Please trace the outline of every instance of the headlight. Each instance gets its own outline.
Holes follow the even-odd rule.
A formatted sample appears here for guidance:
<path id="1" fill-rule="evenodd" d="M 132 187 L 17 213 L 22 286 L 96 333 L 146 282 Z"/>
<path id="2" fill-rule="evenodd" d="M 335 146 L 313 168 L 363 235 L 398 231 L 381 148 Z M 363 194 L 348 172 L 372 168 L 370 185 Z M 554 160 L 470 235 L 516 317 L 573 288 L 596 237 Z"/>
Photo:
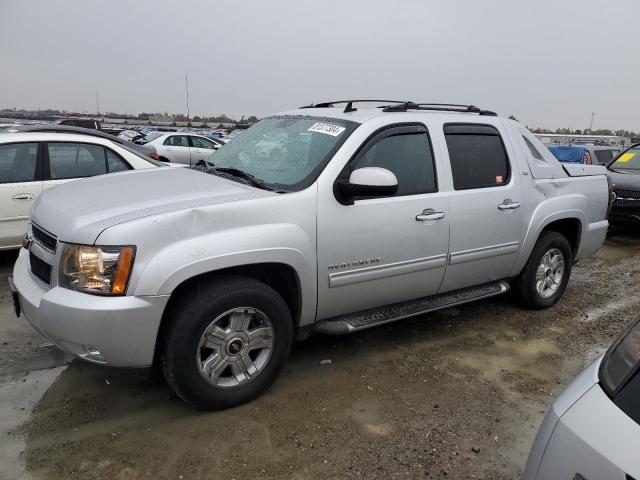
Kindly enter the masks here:
<path id="1" fill-rule="evenodd" d="M 606 354 L 601 364 L 599 373 L 600 381 L 602 385 L 610 396 L 614 397 L 640 367 L 640 320 L 634 323 L 610 348 Z"/>
<path id="2" fill-rule="evenodd" d="M 62 253 L 59 271 L 59 286 L 92 294 L 117 296 L 125 294 L 135 255 L 135 246 L 89 246 L 69 244 L 65 244 Z"/>

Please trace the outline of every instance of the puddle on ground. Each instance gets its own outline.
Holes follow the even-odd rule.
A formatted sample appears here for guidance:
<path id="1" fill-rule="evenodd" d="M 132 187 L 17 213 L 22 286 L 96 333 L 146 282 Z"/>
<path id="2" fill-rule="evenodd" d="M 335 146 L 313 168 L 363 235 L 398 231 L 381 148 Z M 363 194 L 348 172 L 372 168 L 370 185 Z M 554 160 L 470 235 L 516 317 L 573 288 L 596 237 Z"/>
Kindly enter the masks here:
<path id="1" fill-rule="evenodd" d="M 587 311 L 586 314 L 585 322 L 591 322 L 605 317 L 611 313 L 628 308 L 632 305 L 639 302 L 638 298 L 634 296 L 628 296 L 610 303 L 602 307 L 593 308 Z"/>
<path id="2" fill-rule="evenodd" d="M 606 243 L 603 246 L 595 255 L 596 258 L 612 261 L 617 261 L 640 254 L 640 236 L 636 237 L 627 235 L 622 235 L 614 233 L 609 233 Z"/>
<path id="3" fill-rule="evenodd" d="M 380 410 L 380 405 L 378 401 L 373 399 L 359 399 L 352 404 L 351 408 L 347 409 L 347 416 L 353 420 L 365 433 L 376 436 L 386 436 L 393 432 L 392 426 L 388 423 L 384 422 Z"/>
<path id="4" fill-rule="evenodd" d="M 26 445 L 24 436 L 18 431 L 19 427 L 29 419 L 32 410 L 44 394 L 66 367 L 58 367 L 53 369 L 33 371 L 21 379 L 9 381 L 0 384 L 0 436 L 0 456 L 3 460 L 0 464 L 0 478 L 15 479 L 25 478 L 25 449 Z"/>
<path id="5" fill-rule="evenodd" d="M 554 367 L 547 362 L 542 362 L 541 358 L 551 355 L 555 356 L 560 354 L 558 347 L 548 339 L 519 340 L 495 340 L 494 347 L 487 350 L 477 351 L 470 350 L 459 352 L 457 357 L 460 363 L 467 367 L 479 370 L 482 376 L 491 381 L 499 380 L 504 373 L 520 373 L 543 379 L 553 376 Z"/>

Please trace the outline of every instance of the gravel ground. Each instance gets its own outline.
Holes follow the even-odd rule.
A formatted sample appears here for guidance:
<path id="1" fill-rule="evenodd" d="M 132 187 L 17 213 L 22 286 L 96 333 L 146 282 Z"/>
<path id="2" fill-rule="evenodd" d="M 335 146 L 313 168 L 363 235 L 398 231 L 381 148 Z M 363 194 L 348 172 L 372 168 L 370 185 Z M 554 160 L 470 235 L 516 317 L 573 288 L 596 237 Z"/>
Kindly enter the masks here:
<path id="1" fill-rule="evenodd" d="M 640 237 L 635 231 L 612 234 L 598 255 L 575 266 L 568 290 L 558 305 L 546 311 L 527 312 L 515 306 L 509 296 L 498 297 L 343 337 L 315 337 L 295 346 L 289 365 L 271 389 L 255 402 L 222 412 L 198 413 L 178 400 L 164 383 L 127 379 L 110 370 L 75 361 L 65 368 L 67 359 L 12 314 L 4 281 L 14 257 L 5 254 L 0 259 L 0 436 L 0 477 L 89 479 L 188 478 L 244 479 L 441 478 L 511 479 L 520 477 L 534 434 L 554 396 L 591 360 L 599 355 L 636 316 L 640 305 Z"/>

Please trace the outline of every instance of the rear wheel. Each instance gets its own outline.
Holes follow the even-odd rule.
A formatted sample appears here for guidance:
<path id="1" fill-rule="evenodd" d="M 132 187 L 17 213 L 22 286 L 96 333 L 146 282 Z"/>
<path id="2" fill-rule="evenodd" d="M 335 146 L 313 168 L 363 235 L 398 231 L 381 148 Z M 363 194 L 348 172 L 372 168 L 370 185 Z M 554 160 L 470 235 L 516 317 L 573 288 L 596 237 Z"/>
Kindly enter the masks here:
<path id="1" fill-rule="evenodd" d="M 266 389 L 275 379 L 287 360 L 292 345 L 293 331 L 291 315 L 285 302 L 275 290 L 262 283 L 250 278 L 232 276 L 221 278 L 188 294 L 171 310 L 168 328 L 163 337 L 162 363 L 166 381 L 182 399 L 198 408 L 211 409 L 227 408 L 253 399 Z"/>
<path id="2" fill-rule="evenodd" d="M 525 307 L 533 309 L 540 309 L 549 307 L 555 304 L 563 294 L 568 283 L 573 262 L 573 257 L 571 247 L 566 237 L 556 231 L 544 231 L 538 240 L 527 263 L 515 282 L 515 292 L 521 302 Z"/>

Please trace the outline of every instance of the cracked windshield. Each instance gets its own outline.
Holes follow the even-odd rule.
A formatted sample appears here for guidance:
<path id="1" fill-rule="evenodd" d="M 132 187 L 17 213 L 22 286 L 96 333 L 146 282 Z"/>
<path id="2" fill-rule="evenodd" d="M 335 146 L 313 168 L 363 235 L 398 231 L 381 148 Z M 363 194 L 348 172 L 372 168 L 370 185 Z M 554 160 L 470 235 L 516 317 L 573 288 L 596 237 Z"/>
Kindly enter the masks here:
<path id="1" fill-rule="evenodd" d="M 290 190 L 297 190 L 306 187 L 323 167 L 330 156 L 346 139 L 359 124 L 353 122 L 340 120 L 333 118 L 280 116 L 263 119 L 228 143 L 207 160 L 217 167 L 230 167 L 242 170 L 271 185 L 277 185 Z"/>

